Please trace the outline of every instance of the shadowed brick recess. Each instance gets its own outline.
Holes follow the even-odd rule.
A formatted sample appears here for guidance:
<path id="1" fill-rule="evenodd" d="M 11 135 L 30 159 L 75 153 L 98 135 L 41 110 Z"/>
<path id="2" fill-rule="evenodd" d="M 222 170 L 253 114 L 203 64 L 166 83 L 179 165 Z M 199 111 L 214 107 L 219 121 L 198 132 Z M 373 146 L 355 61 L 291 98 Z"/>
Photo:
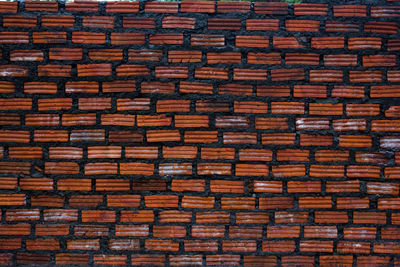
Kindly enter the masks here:
<path id="1" fill-rule="evenodd" d="M 0 265 L 70 265 L 215 266 L 400 266 L 400 37 L 399 32 L 400 2 L 391 0 L 314 1 L 292 4 L 281 2 L 189 1 L 178 2 L 11 1 L 0 4 Z"/>

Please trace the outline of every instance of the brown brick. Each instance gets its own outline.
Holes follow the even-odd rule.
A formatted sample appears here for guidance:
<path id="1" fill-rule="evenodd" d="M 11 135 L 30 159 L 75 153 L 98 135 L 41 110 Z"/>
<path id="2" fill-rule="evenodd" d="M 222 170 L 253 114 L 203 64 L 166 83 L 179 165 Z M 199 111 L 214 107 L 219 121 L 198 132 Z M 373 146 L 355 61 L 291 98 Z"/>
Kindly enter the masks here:
<path id="1" fill-rule="evenodd" d="M 70 77 L 72 68 L 71 65 L 61 65 L 49 64 L 47 65 L 39 65 L 38 68 L 38 76 L 57 77 Z"/>
<path id="2" fill-rule="evenodd" d="M 295 248 L 295 245 L 294 240 L 268 240 L 262 242 L 262 251 L 264 252 L 268 252 L 279 253 L 277 252 L 283 253 L 281 252 L 286 253 L 293 252 Z"/>
<path id="3" fill-rule="evenodd" d="M 184 17 L 166 16 L 162 19 L 162 28 L 171 28 L 194 29 L 195 27 L 195 18 Z"/>
<path id="4" fill-rule="evenodd" d="M 347 223 L 348 221 L 348 217 L 347 212 L 335 211 L 316 211 L 315 214 L 315 219 L 314 219 L 316 223 L 326 223 L 330 224 L 335 223 Z"/>
<path id="5" fill-rule="evenodd" d="M 14 15 L 10 15 L 8 16 L 4 16 L 3 19 L 3 27 L 24 27 L 31 28 L 36 26 L 37 22 L 37 17 L 29 16 Z"/>
<path id="6" fill-rule="evenodd" d="M 84 11 L 87 12 L 97 12 L 98 10 L 98 5 L 100 5 L 96 2 L 92 2 L 87 0 L 80 0 L 82 1 L 70 2 L 66 4 L 66 9 L 67 11 L 78 12 Z"/>
<path id="7" fill-rule="evenodd" d="M 64 32 L 34 32 L 32 33 L 33 39 L 33 43 L 46 44 L 65 43 L 66 41 L 66 33 Z"/>
<path id="8" fill-rule="evenodd" d="M 267 238 L 292 238 L 299 237 L 300 233 L 300 226 L 282 226 L 278 225 L 280 226 L 267 226 Z"/>
<path id="9" fill-rule="evenodd" d="M 94 255 L 93 260 L 94 258 L 94 264 L 99 265 L 123 265 L 125 264 L 127 260 L 127 256 L 125 255 Z"/>
<path id="10" fill-rule="evenodd" d="M 106 5 L 106 12 L 109 13 L 137 13 L 139 10 L 139 3 L 137 2 L 107 2 Z"/>
<path id="11" fill-rule="evenodd" d="M 323 16 L 327 14 L 328 6 L 327 4 L 321 4 L 301 3 L 296 3 L 294 6 L 294 13 L 296 16 L 307 15 L 319 15 Z"/>
<path id="12" fill-rule="evenodd" d="M 275 31 L 279 29 L 279 20 L 275 19 L 247 19 L 246 22 L 246 30 L 258 30 L 271 31 Z"/>
<path id="13" fill-rule="evenodd" d="M 286 53 L 285 56 L 285 64 L 288 65 L 299 65 L 297 64 L 306 65 L 318 65 L 319 63 L 319 55 L 314 53 Z"/>
<path id="14" fill-rule="evenodd" d="M 304 114 L 304 103 L 298 102 L 271 102 L 271 113 L 274 114 Z"/>
<path id="15" fill-rule="evenodd" d="M 244 240 L 236 241 L 230 240 L 225 240 L 223 241 L 222 242 L 222 249 L 225 253 L 225 251 L 236 252 L 255 252 L 256 250 L 256 244 L 255 240 Z"/>
<path id="16" fill-rule="evenodd" d="M 6 31 L 8 32 L 1 32 L 0 35 L 0 44 L 25 44 L 29 43 L 29 36 L 27 32 L 10 32 Z"/>
<path id="17" fill-rule="evenodd" d="M 310 82 L 342 82 L 343 80 L 343 71 L 339 70 L 310 70 L 310 74 L 309 72 L 310 78 Z"/>
<path id="18" fill-rule="evenodd" d="M 183 44 L 183 34 L 163 33 L 159 33 L 157 34 L 153 34 L 149 36 L 149 40 L 150 44 L 161 45 L 176 45 Z"/>
<path id="19" fill-rule="evenodd" d="M 144 44 L 145 40 L 145 35 L 142 33 L 135 33 L 131 32 L 123 33 L 112 32 L 111 35 L 111 44 L 114 45 L 131 45 Z"/>
<path id="20" fill-rule="evenodd" d="M 261 48 L 265 48 L 269 47 L 269 37 L 261 36 L 253 36 L 241 35 L 237 35 L 236 38 L 236 46 L 239 47 L 250 47 Z"/>
<path id="21" fill-rule="evenodd" d="M 275 2 L 269 3 L 258 2 L 254 4 L 254 9 L 255 13 L 259 14 L 278 15 L 284 15 L 288 13 L 288 4 L 286 3 Z"/>
<path id="22" fill-rule="evenodd" d="M 397 34 L 398 30 L 398 26 L 397 23 L 393 22 L 386 22 L 374 21 L 371 21 L 364 23 L 364 31 L 368 33 L 388 34 Z"/>
<path id="23" fill-rule="evenodd" d="M 145 249 L 155 251 L 166 251 L 177 252 L 179 249 L 179 242 L 171 240 L 166 240 L 150 239 L 146 239 L 145 242 Z"/>
<path id="24" fill-rule="evenodd" d="M 242 95 L 251 95 L 253 90 L 251 85 L 233 84 L 227 84 L 219 86 L 219 93 L 222 94 Z M 205 102 L 204 100 L 203 104 Z"/>
<path id="25" fill-rule="evenodd" d="M 250 64 L 262 64 L 279 65 L 281 62 L 281 55 L 278 53 L 257 53 L 249 52 L 247 55 L 247 62 Z"/>
<path id="26" fill-rule="evenodd" d="M 287 19 L 285 22 L 286 30 L 289 31 L 296 31 L 313 32 L 317 32 L 319 31 L 320 23 L 319 21 L 311 20 L 301 20 L 295 19 L 297 20 Z"/>
<path id="27" fill-rule="evenodd" d="M 344 37 L 312 37 L 311 40 L 311 48 L 320 49 L 335 49 L 344 48 L 344 46 L 345 42 Z"/>
<path id="28" fill-rule="evenodd" d="M 11 50 L 10 53 L 10 60 L 13 61 L 42 61 L 43 59 L 43 53 L 41 50 L 27 49 L 20 49 L 16 50 Z"/>
<path id="29" fill-rule="evenodd" d="M 51 259 L 50 258 L 50 254 L 42 254 L 44 253 L 38 254 L 32 253 L 18 252 L 16 256 L 17 262 L 19 264 L 27 265 L 38 264 L 46 265 L 50 264 Z"/>
<path id="30" fill-rule="evenodd" d="M 59 179 L 57 183 L 57 188 L 58 190 L 75 191 L 90 191 L 92 187 L 92 181 L 89 179 Z"/>
<path id="31" fill-rule="evenodd" d="M 294 88 L 294 97 L 310 97 L 321 98 L 325 98 L 327 97 L 326 86 L 316 85 L 295 85 Z"/>
<path id="32" fill-rule="evenodd" d="M 250 3 L 237 1 L 230 1 L 228 2 L 217 2 L 217 12 L 220 13 L 228 13 L 235 12 L 244 13 L 249 11 L 250 9 Z"/>
<path id="33" fill-rule="evenodd" d="M 312 252 L 316 253 L 321 252 L 325 252 L 332 253 L 333 251 L 333 241 L 329 241 L 311 240 L 303 240 L 305 241 L 300 241 L 300 251 L 307 252 Z"/>
<path id="34" fill-rule="evenodd" d="M 145 18 L 127 17 L 123 17 L 123 27 L 126 28 L 134 28 L 147 29 L 151 29 L 155 28 L 155 19 L 153 18 Z M 127 36 L 131 35 L 128 33 L 113 33 L 119 35 L 119 34 Z M 142 34 L 144 38 L 144 36 L 142 33 L 141 36 Z M 138 33 L 133 33 L 136 34 Z"/>
<path id="35" fill-rule="evenodd" d="M 0 12 L 3 13 L 16 13 L 18 9 L 18 2 L 2 2 L 0 5 Z"/>
<path id="36" fill-rule="evenodd" d="M 335 226 L 304 226 L 304 237 L 307 238 L 337 238 L 338 234 L 337 227 Z"/>
<path id="37" fill-rule="evenodd" d="M 168 60 L 169 62 L 178 63 L 188 63 L 201 62 L 202 52 L 200 51 L 188 51 L 170 50 L 172 51 L 168 51 Z M 209 59 L 208 61 L 210 63 L 211 63 Z"/>
<path id="38" fill-rule="evenodd" d="M 42 239 L 28 240 L 26 242 L 26 247 L 28 251 L 31 250 L 58 250 L 60 249 L 60 245 L 58 240 L 49 238 L 44 239 L 40 238 Z"/>
<path id="39" fill-rule="evenodd" d="M 366 15 L 366 6 L 364 5 L 341 5 L 339 6 L 334 6 L 333 8 L 334 16 L 337 17 L 365 17 Z"/>
<path id="40" fill-rule="evenodd" d="M 353 38 L 349 38 L 348 41 L 348 48 L 352 50 L 355 49 L 380 49 L 382 44 L 382 42 L 381 38 L 371 37 L 355 37 Z"/>
<path id="41" fill-rule="evenodd" d="M 189 0 L 187 1 L 186 1 L 181 4 L 181 12 L 188 12 L 193 13 L 197 12 L 204 13 L 215 13 L 215 4 L 207 1 L 199 1 Z"/>

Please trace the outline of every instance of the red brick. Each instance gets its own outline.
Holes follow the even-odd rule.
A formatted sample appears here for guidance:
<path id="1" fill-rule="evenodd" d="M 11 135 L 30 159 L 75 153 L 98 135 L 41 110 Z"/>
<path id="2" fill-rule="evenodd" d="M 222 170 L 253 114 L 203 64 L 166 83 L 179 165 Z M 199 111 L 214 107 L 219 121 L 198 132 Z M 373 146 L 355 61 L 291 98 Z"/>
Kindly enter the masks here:
<path id="1" fill-rule="evenodd" d="M 305 45 L 302 43 L 306 40 L 305 39 L 300 37 L 298 40 L 296 37 L 282 37 L 274 36 L 273 39 L 273 46 L 276 48 L 282 49 L 289 48 L 305 48 Z"/>
<path id="2" fill-rule="evenodd" d="M 137 2 L 107 2 L 106 5 L 106 12 L 109 13 L 135 13 L 139 12 L 139 3 Z"/>
<path id="3" fill-rule="evenodd" d="M 307 15 L 319 15 L 324 16 L 327 14 L 328 6 L 327 4 L 320 4 L 302 3 L 298 3 L 294 4 L 294 13 L 296 16 Z"/>
<path id="4" fill-rule="evenodd" d="M 167 3 L 162 2 L 150 1 L 145 4 L 145 12 L 148 13 L 177 13 L 178 11 L 178 2 L 165 2 Z"/>
<path id="5" fill-rule="evenodd" d="M 288 12 L 288 3 L 273 2 L 271 3 L 258 2 L 254 4 L 254 9 L 255 13 L 259 14 L 278 15 L 286 15 Z"/>
<path id="6" fill-rule="evenodd" d="M 340 223 L 347 223 L 348 221 L 348 217 L 347 212 L 335 211 L 316 211 L 315 214 L 315 219 L 314 219 L 316 223 L 326 223 L 330 224 L 335 223 L 335 224 Z"/>
<path id="7" fill-rule="evenodd" d="M 71 65 L 60 65 L 50 64 L 48 65 L 39 65 L 38 68 L 38 76 L 57 77 L 70 77 L 71 75 L 71 69 L 72 71 Z"/>
<path id="8" fill-rule="evenodd" d="M 10 60 L 13 61 L 42 61 L 43 59 L 43 53 L 41 50 L 37 50 L 31 49 L 30 50 L 26 49 L 22 50 L 11 50 L 10 53 Z"/>
<path id="9" fill-rule="evenodd" d="M 99 3 L 86 0 L 79 0 L 81 1 L 68 2 L 66 5 L 66 9 L 67 11 L 80 12 L 82 11 L 87 12 L 97 12 Z"/>
<path id="10" fill-rule="evenodd" d="M 237 241 L 229 240 L 225 240 L 223 241 L 222 242 L 222 249 L 225 253 L 225 251 L 236 252 L 255 252 L 256 250 L 256 241 L 254 240 L 243 240 Z"/>
<path id="11" fill-rule="evenodd" d="M 352 266 L 353 262 L 353 256 L 351 255 L 325 255 L 321 255 L 320 257 L 319 255 L 321 266 L 333 266 L 337 265 L 342 266 L 348 266 L 348 267 Z"/>
<path id="12" fill-rule="evenodd" d="M 111 35 L 111 44 L 114 45 L 131 45 L 144 44 L 145 40 L 145 35 L 142 33 L 132 33 L 134 32 L 122 33 L 112 32 Z"/>
<path id="13" fill-rule="evenodd" d="M 285 56 L 285 64 L 288 65 L 295 65 L 299 64 L 304 65 L 318 65 L 319 63 L 319 56 L 318 54 L 310 53 L 286 53 Z"/>
<path id="14" fill-rule="evenodd" d="M 236 38 L 236 46 L 239 47 L 250 47 L 261 48 L 265 48 L 269 47 L 269 37 L 261 36 L 253 36 L 241 35 L 237 35 Z"/>
<path id="15" fill-rule="evenodd" d="M 252 86 L 248 85 L 236 84 L 227 84 L 223 85 L 220 85 L 219 88 L 219 93 L 222 94 L 243 95 L 251 95 L 252 91 L 253 91 Z"/>
<path id="16" fill-rule="evenodd" d="M 179 92 L 184 93 L 205 94 L 212 94 L 213 90 L 213 88 L 212 84 L 196 82 L 192 82 L 182 81 L 179 84 Z M 196 74 L 201 76 L 202 77 L 206 77 L 207 79 L 207 73 L 211 73 L 215 72 L 212 69 L 208 68 L 209 69 L 205 69 L 201 70 L 200 74 Z M 223 69 L 221 69 L 216 71 L 216 75 L 225 78 L 227 74 L 226 75 L 227 71 Z M 202 102 L 205 103 L 207 102 Z"/>
<path id="17" fill-rule="evenodd" d="M 219 68 L 205 67 L 201 67 L 203 68 L 196 68 L 195 71 L 195 78 L 202 79 L 220 79 L 227 80 L 228 78 L 228 71 L 227 69 Z"/>
<path id="18" fill-rule="evenodd" d="M 28 76 L 28 71 L 29 71 L 28 67 L 19 65 L 1 65 L 0 68 L 0 76 L 3 77 L 23 77 Z M 40 75 L 40 69 L 39 71 L 39 77 Z"/>
<path id="19" fill-rule="evenodd" d="M 79 32 L 73 32 L 72 35 L 72 43 L 83 44 L 104 44 L 105 42 L 106 37 L 104 33 L 86 32 L 81 32 L 77 31 Z"/>
<path id="20" fill-rule="evenodd" d="M 278 252 L 283 253 L 281 252 L 288 253 L 293 252 L 295 249 L 295 244 L 294 240 L 269 240 L 267 241 L 263 241 L 262 244 L 262 251 L 265 252 L 270 252 L 276 253 Z"/>
<path id="21" fill-rule="evenodd" d="M 7 16 L 4 16 L 3 19 L 3 27 L 24 27 L 31 28 L 36 26 L 37 22 L 37 17 L 31 16 L 11 15 Z"/>
<path id="22" fill-rule="evenodd" d="M 93 50 L 89 50 L 89 57 L 94 60 L 122 60 L 122 56 L 123 52 L 122 49 L 91 49 Z M 116 40 L 112 40 L 112 42 L 119 42 L 120 40 L 114 41 Z M 125 44 L 123 40 L 122 39 L 121 44 Z M 127 41 L 130 42 L 132 41 Z"/>
<path id="23" fill-rule="evenodd" d="M 0 5 L 0 12 L 3 13 L 16 13 L 18 9 L 18 2 L 2 2 Z"/>
<path id="24" fill-rule="evenodd" d="M 366 6 L 364 5 L 342 5 L 340 6 L 334 6 L 333 8 L 334 16 L 337 17 L 365 17 L 366 15 Z"/>
<path id="25" fill-rule="evenodd" d="M 234 12 L 245 13 L 249 11 L 250 11 L 250 3 L 237 1 L 229 1 L 227 2 L 217 2 L 217 12 L 220 13 L 229 13 Z"/>
<path id="26" fill-rule="evenodd" d="M 41 16 L 41 25 L 47 27 L 73 27 L 75 20 L 74 16 L 70 15 L 62 15 L 60 14 L 56 15 L 44 14 L 42 15 Z"/>
<path id="27" fill-rule="evenodd" d="M 205 1 L 200 1 L 188 0 L 186 1 L 181 3 L 181 7 L 180 11 L 186 13 L 184 12 L 196 13 L 194 12 L 205 13 L 214 13 L 215 11 L 215 4 L 211 2 Z"/>
<path id="28" fill-rule="evenodd" d="M 202 264 L 202 255 L 169 255 L 169 261 L 170 261 L 172 266 L 180 266 L 184 265 L 197 266 L 201 266 Z M 212 247 L 214 247 L 210 244 L 210 248 Z M 209 243 L 216 243 L 214 242 L 210 242 Z M 203 246 L 206 247 L 206 246 L 207 245 Z M 203 242 L 206 243 L 207 243 L 207 242 Z"/>
<path id="29" fill-rule="evenodd" d="M 250 30 L 249 31 L 253 30 L 272 31 L 277 31 L 279 28 L 279 20 L 277 19 L 246 19 L 246 30 Z"/>
<path id="30" fill-rule="evenodd" d="M 220 255 L 207 255 L 206 258 L 206 265 L 215 265 L 219 266 L 224 265 L 235 266 L 239 266 L 240 264 L 240 256 L 238 255 L 222 254 L 218 254 Z M 222 2 L 218 2 L 216 3 L 220 3 Z"/>
<path id="31" fill-rule="evenodd" d="M 366 56 L 363 56 L 362 59 L 364 68 L 365 67 L 386 67 L 395 66 L 396 64 L 396 56 L 394 55 L 370 55 Z"/>
<path id="32" fill-rule="evenodd" d="M 332 208 L 332 203 L 331 197 L 300 197 L 299 200 L 299 207 L 303 209 L 317 209 L 328 208 Z"/>
<path id="33" fill-rule="evenodd" d="M 277 65 L 281 63 L 281 55 L 278 53 L 255 53 L 249 52 L 247 56 L 247 62 L 251 64 L 264 64 Z"/>
<path id="34" fill-rule="evenodd" d="M 393 22 L 386 22 L 374 21 L 371 21 L 364 23 L 364 31 L 368 33 L 388 34 L 397 34 L 398 30 L 398 26 L 397 23 Z"/>
<path id="35" fill-rule="evenodd" d="M 366 70 L 364 71 L 349 71 L 349 79 L 351 83 L 361 83 L 378 82 L 382 81 L 382 72 L 380 71 Z"/>
<path id="36" fill-rule="evenodd" d="M 304 229 L 304 237 L 307 238 L 337 238 L 338 234 L 337 227 L 335 226 L 305 226 Z"/>
<path id="37" fill-rule="evenodd" d="M 224 35 L 215 35 L 197 34 L 191 34 L 190 40 L 192 46 L 224 46 L 225 44 L 225 39 Z"/>
<path id="38" fill-rule="evenodd" d="M 27 240 L 26 243 L 26 247 L 28 251 L 31 250 L 58 250 L 60 249 L 60 245 L 58 240 L 54 239 L 46 238 L 47 239 L 42 238 L 44 239 Z"/>
<path id="39" fill-rule="evenodd" d="M 183 34 L 165 33 L 160 33 L 156 34 L 153 34 L 149 36 L 149 40 L 150 44 L 161 45 L 176 45 L 183 44 Z"/>
<path id="40" fill-rule="evenodd" d="M 200 51 L 188 51 L 170 50 L 172 51 L 168 51 L 168 60 L 169 62 L 178 63 L 188 63 L 201 62 L 202 52 Z M 214 63 L 209 61 L 211 60 L 208 59 L 209 63 Z"/>
<path id="41" fill-rule="evenodd" d="M 297 20 L 299 19 L 293 20 L 289 19 L 285 21 L 286 30 L 289 31 L 296 31 L 313 32 L 317 32 L 319 31 L 320 23 L 319 21 L 311 20 Z"/>
<path id="42" fill-rule="evenodd" d="M 25 44 L 29 43 L 29 36 L 27 32 L 10 32 L 6 31 L 8 32 L 1 32 L 0 35 L 0 44 Z"/>
<path id="43" fill-rule="evenodd" d="M 311 40 L 311 48 L 320 49 L 335 49 L 344 48 L 344 45 L 345 41 L 343 37 L 312 37 Z"/>
<path id="44" fill-rule="evenodd" d="M 60 43 L 65 43 L 67 38 L 65 32 L 34 32 L 32 33 L 33 39 L 33 43 L 53 44 Z"/>
<path id="45" fill-rule="evenodd" d="M 16 256 L 17 263 L 20 264 L 26 265 L 39 264 L 46 265 L 50 264 L 51 259 L 50 258 L 50 254 L 42 254 L 44 253 L 39 254 L 20 252 L 18 252 Z"/>
<path id="46" fill-rule="evenodd" d="M 171 184 L 171 190 L 174 191 L 183 192 L 190 191 L 201 192 L 205 191 L 205 183 L 203 180 L 197 179 L 192 179 L 182 180 L 174 179 Z"/>
<path id="47" fill-rule="evenodd" d="M 171 240 L 166 240 L 150 239 L 146 239 L 145 242 L 145 247 L 147 250 L 158 251 L 164 251 L 177 252 L 179 249 L 179 242 Z"/>
<path id="48" fill-rule="evenodd" d="M 241 29 L 241 23 L 240 19 L 236 19 L 218 18 L 209 18 L 208 21 L 207 26 L 208 24 L 208 29 L 213 30 L 229 30 L 236 31 Z"/>
<path id="49" fill-rule="evenodd" d="M 372 227 L 346 227 L 343 231 L 344 233 L 344 237 L 347 239 L 372 239 L 376 237 L 376 228 Z"/>
<path id="50" fill-rule="evenodd" d="M 353 38 L 349 38 L 348 41 L 348 48 L 352 50 L 357 49 L 380 49 L 382 44 L 382 42 L 381 38 L 371 37 L 355 37 Z"/>
<path id="51" fill-rule="evenodd" d="M 311 240 L 303 240 L 305 241 L 300 241 L 300 251 L 305 252 L 315 252 L 313 253 L 323 252 L 332 253 L 333 251 L 333 241 L 329 241 Z"/>

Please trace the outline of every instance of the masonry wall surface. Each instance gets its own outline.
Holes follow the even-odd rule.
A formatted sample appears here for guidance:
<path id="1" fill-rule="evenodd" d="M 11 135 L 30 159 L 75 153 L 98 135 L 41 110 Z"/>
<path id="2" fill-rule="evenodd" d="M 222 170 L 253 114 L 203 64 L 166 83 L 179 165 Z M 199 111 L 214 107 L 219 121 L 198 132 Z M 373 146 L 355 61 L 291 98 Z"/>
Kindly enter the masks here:
<path id="1" fill-rule="evenodd" d="M 0 265 L 108 265 L 195 266 L 400 266 L 400 103 L 399 35 L 400 3 L 395 1 L 360 1 L 316 1 L 291 5 L 280 2 L 102 2 L 79 1 L 66 3 L 49 1 L 0 2 L 0 261 Z"/>

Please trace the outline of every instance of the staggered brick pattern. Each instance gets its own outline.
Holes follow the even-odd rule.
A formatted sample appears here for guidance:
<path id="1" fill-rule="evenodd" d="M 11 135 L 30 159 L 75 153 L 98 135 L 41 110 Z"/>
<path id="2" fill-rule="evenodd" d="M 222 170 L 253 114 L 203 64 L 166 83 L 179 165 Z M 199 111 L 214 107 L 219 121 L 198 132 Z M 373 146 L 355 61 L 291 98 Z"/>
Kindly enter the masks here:
<path id="1" fill-rule="evenodd" d="M 279 2 L 143 2 L 0 2 L 1 23 L 0 100 L 0 265 L 162 265 L 179 266 L 208 265 L 225 266 L 400 266 L 400 102 L 399 35 L 400 5 L 397 1 L 378 1 L 344 3 L 302 3 L 291 5 Z"/>

